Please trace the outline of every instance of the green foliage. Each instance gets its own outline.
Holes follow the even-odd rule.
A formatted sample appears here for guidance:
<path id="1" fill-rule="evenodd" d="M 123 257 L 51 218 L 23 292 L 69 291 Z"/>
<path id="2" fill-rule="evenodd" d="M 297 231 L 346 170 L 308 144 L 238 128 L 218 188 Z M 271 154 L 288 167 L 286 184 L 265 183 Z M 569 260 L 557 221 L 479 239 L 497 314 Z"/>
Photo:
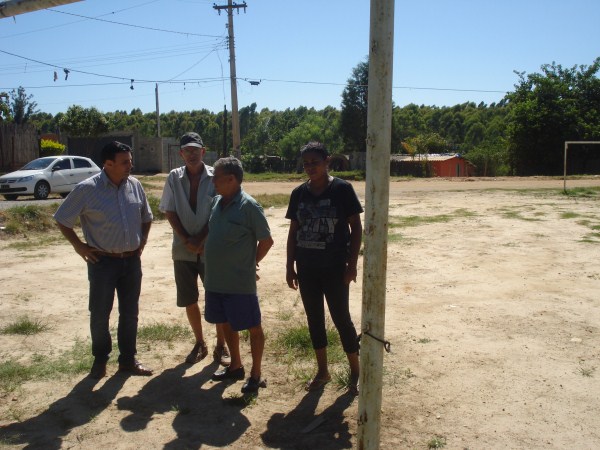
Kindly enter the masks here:
<path id="1" fill-rule="evenodd" d="M 0 123 L 4 121 L 6 121 L 10 119 L 10 114 L 9 97 L 8 93 L 4 92 L 0 92 Z"/>
<path id="2" fill-rule="evenodd" d="M 2 328 L 1 331 L 2 334 L 11 334 L 24 335 L 28 336 L 40 333 L 48 329 L 48 325 L 44 324 L 39 320 L 33 320 L 25 316 L 19 318 L 14 322 Z"/>
<path id="3" fill-rule="evenodd" d="M 57 208 L 57 203 L 52 203 L 54 204 L 41 206 L 37 205 L 16 206 L 5 210 L 0 210 L 0 221 L 4 223 L 5 228 L 4 232 L 8 234 L 20 234 L 30 232 L 41 232 L 56 228 L 55 220 L 52 217 Z"/>
<path id="4" fill-rule="evenodd" d="M 544 65 L 541 72 L 528 75 L 521 72 L 514 91 L 498 102 L 490 104 L 468 102 L 452 106 L 442 107 L 410 104 L 402 107 L 392 106 L 392 153 L 460 153 L 477 167 L 477 174 L 485 176 L 547 174 L 561 174 L 563 145 L 565 140 L 600 140 L 600 82 L 597 76 L 600 65 L 599 57 L 591 66 L 577 66 L 567 70 L 556 64 Z M 279 171 L 295 171 L 299 149 L 310 140 L 322 141 L 332 154 L 365 151 L 369 60 L 365 59 L 354 68 L 342 95 L 341 109 L 329 106 L 321 110 L 303 107 L 279 111 L 259 108 L 255 102 L 239 109 L 242 158 L 248 172 Z M 71 106 L 66 114 L 60 113 L 55 116 L 35 112 L 35 103 L 21 89 L 20 104 L 30 107 L 23 115 L 42 132 L 67 132 L 73 136 L 93 136 L 106 131 L 134 130 L 144 136 L 154 136 L 156 132 L 156 117 L 154 113 L 144 113 L 138 108 L 129 111 L 117 111 L 103 114 L 94 109 Z M 222 154 L 231 151 L 231 112 L 222 111 L 216 113 L 204 109 L 180 112 L 172 111 L 160 115 L 162 136 L 178 137 L 188 131 L 198 132 L 209 150 Z M 578 146 L 569 169 L 569 173 L 594 173 L 599 165 L 597 147 Z M 272 156 L 281 157 L 276 165 Z"/>
<path id="5" fill-rule="evenodd" d="M 178 324 L 174 325 L 170 325 L 162 323 L 156 323 L 154 324 L 141 326 L 138 330 L 138 339 L 143 342 L 145 341 L 164 342 L 172 342 L 181 339 L 189 339 L 192 335 L 192 334 L 189 328 Z"/>
<path id="6" fill-rule="evenodd" d="M 541 65 L 541 73 L 517 73 L 519 81 L 514 92 L 508 94 L 510 113 L 508 120 L 509 154 L 511 165 L 516 175 L 559 175 L 563 169 L 564 142 L 568 140 L 573 141 L 600 140 L 600 80 L 597 76 L 600 66 L 600 57 L 590 66 L 583 65 L 565 68 L 556 63 Z"/>
<path id="7" fill-rule="evenodd" d="M 315 358 L 309 331 L 307 326 L 303 324 L 296 324 L 288 327 L 280 332 L 275 340 L 275 347 L 283 354 L 292 359 L 310 359 Z M 328 345 L 327 349 L 328 353 L 328 360 L 332 363 L 343 361 L 345 357 L 337 331 L 329 325 L 326 328 Z"/>
<path id="8" fill-rule="evenodd" d="M 40 145 L 41 149 L 40 154 L 41 157 L 57 155 L 61 155 L 65 152 L 66 146 L 57 142 L 50 140 L 42 139 Z"/>
<path id="9" fill-rule="evenodd" d="M 17 388 L 24 383 L 33 379 L 55 379 L 64 376 L 72 376 L 87 372 L 92 364 L 93 357 L 91 354 L 89 343 L 77 340 L 72 348 L 62 353 L 57 357 L 52 357 L 46 354 L 38 354 L 34 355 L 30 363 L 22 363 L 12 359 L 8 359 L 0 362 L 0 392 L 10 392 Z"/>
<path id="10" fill-rule="evenodd" d="M 155 221 L 156 220 L 162 220 L 166 218 L 166 215 L 159 209 L 160 199 L 160 198 L 148 192 L 147 196 L 148 202 L 152 212 Z"/>
<path id="11" fill-rule="evenodd" d="M 476 166 L 476 173 L 480 176 L 503 176 L 509 174 L 508 155 L 508 147 L 504 140 L 501 139 L 495 142 L 489 141 L 485 141 L 479 144 L 467 152 L 465 156 L 468 160 Z"/>
<path id="12" fill-rule="evenodd" d="M 342 93 L 341 113 L 340 122 L 340 129 L 344 145 L 344 150 L 346 153 L 353 152 L 366 152 L 367 120 L 367 104 L 369 63 L 368 59 L 358 64 L 353 70 L 351 77 L 347 80 L 347 84 Z"/>
<path id="13" fill-rule="evenodd" d="M 37 103 L 33 99 L 33 94 L 28 95 L 25 93 L 25 89 L 21 86 L 17 90 L 13 89 L 11 92 L 10 113 L 13 121 L 17 124 L 23 124 L 27 123 L 30 117 L 37 112 Z"/>
<path id="14" fill-rule="evenodd" d="M 93 137 L 109 131 L 108 120 L 100 111 L 93 107 L 89 108 L 84 108 L 80 106 L 74 105 L 69 107 L 66 113 L 60 120 L 60 127 L 72 136 L 85 137 Z"/>

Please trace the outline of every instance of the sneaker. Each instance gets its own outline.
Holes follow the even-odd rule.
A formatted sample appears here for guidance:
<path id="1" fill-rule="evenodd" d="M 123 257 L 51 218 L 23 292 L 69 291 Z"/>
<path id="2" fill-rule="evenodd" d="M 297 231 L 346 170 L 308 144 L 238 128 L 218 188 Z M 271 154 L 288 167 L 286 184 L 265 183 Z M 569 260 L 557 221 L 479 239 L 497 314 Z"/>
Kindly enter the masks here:
<path id="1" fill-rule="evenodd" d="M 230 370 L 229 366 L 224 368 L 217 371 L 213 374 L 211 378 L 213 381 L 236 380 L 243 380 L 245 376 L 245 371 L 243 366 L 233 370 Z"/>
<path id="2" fill-rule="evenodd" d="M 196 343 L 193 348 L 189 354 L 186 358 L 185 362 L 189 364 L 194 364 L 204 359 L 208 354 L 207 345 L 202 341 Z"/>
<path id="3" fill-rule="evenodd" d="M 266 388 L 267 384 L 266 385 L 266 380 L 259 377 L 259 380 L 252 377 L 249 377 L 244 384 L 241 389 L 241 393 L 252 393 L 254 394 L 258 392 L 259 388 Z"/>
<path id="4" fill-rule="evenodd" d="M 213 353 L 213 357 L 214 361 L 225 367 L 229 366 L 231 362 L 231 358 L 228 350 L 227 347 L 223 346 L 216 346 L 214 349 Z"/>

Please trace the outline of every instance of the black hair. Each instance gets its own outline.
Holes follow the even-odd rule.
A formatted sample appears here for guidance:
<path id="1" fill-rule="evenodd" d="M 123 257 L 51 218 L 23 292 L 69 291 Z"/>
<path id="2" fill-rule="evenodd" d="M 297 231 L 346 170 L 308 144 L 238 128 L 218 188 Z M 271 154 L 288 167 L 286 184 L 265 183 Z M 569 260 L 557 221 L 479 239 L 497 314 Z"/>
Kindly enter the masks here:
<path id="1" fill-rule="evenodd" d="M 316 141 L 310 141 L 309 143 L 302 147 L 300 151 L 300 155 L 302 156 L 307 153 L 316 153 L 322 156 L 323 159 L 326 159 L 329 155 L 329 154 L 324 144 Z"/>
<path id="2" fill-rule="evenodd" d="M 128 145 L 117 141 L 113 141 L 108 144 L 104 146 L 101 153 L 102 163 L 108 160 L 114 161 L 117 153 L 123 153 L 127 152 L 132 153 L 132 148 Z"/>

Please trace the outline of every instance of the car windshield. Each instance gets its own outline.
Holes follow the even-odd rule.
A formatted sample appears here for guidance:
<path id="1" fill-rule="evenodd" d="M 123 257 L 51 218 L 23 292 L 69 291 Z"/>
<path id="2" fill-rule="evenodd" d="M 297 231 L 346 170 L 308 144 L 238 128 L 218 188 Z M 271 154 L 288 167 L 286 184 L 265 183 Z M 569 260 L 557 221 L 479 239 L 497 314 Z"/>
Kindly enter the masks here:
<path id="1" fill-rule="evenodd" d="M 47 168 L 50 164 L 56 160 L 57 159 L 52 157 L 48 157 L 46 158 L 40 158 L 32 161 L 25 165 L 21 170 L 38 170 Z"/>

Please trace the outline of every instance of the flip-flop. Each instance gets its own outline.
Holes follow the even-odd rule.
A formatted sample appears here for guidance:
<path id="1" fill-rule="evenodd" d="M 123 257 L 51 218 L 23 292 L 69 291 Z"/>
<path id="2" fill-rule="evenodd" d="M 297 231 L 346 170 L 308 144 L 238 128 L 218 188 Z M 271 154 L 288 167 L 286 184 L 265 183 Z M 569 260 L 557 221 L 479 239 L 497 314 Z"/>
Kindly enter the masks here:
<path id="1" fill-rule="evenodd" d="M 315 378 L 309 382 L 307 384 L 305 388 L 308 391 L 315 391 L 323 389 L 325 385 L 331 381 L 331 376 L 326 377 L 328 378 Z"/>

